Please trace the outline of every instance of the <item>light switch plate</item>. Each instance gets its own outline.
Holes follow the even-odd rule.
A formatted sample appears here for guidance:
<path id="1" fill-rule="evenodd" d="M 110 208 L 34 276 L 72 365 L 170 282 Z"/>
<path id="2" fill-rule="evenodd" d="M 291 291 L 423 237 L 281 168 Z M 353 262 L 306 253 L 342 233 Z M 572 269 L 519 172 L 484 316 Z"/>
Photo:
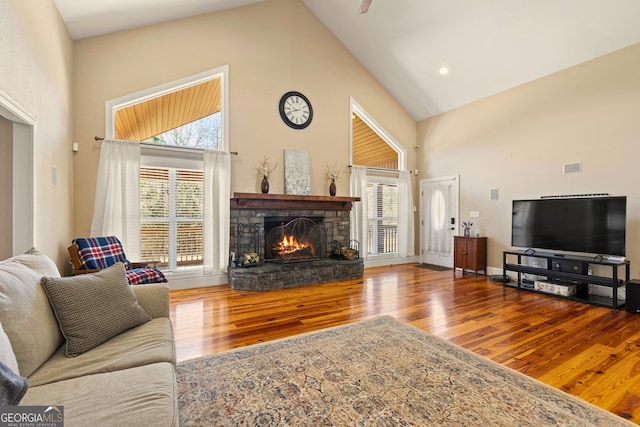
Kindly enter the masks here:
<path id="1" fill-rule="evenodd" d="M 54 165 L 52 165 L 50 171 L 51 174 L 50 177 L 51 186 L 54 187 L 58 186 L 57 185 L 57 167 Z"/>
<path id="2" fill-rule="evenodd" d="M 499 196 L 499 189 L 497 188 L 494 188 L 490 189 L 490 195 L 489 200 L 498 200 Z"/>
<path id="3" fill-rule="evenodd" d="M 478 211 L 470 211 L 469 213 L 469 217 L 472 218 L 479 218 L 480 216 L 480 212 Z"/>

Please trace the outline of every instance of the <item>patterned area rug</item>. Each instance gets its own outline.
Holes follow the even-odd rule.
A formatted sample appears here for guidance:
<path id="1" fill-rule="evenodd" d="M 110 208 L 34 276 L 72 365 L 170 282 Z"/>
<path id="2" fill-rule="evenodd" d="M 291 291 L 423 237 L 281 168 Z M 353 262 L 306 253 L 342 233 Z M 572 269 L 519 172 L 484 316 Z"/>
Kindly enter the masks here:
<path id="1" fill-rule="evenodd" d="M 434 336 L 428 335 L 416 328 L 386 316 L 378 318 L 231 351 L 182 363 L 177 368 L 180 420 L 181 427 L 222 425 L 263 426 L 513 426 L 602 426 L 635 425 L 608 412 Z"/>

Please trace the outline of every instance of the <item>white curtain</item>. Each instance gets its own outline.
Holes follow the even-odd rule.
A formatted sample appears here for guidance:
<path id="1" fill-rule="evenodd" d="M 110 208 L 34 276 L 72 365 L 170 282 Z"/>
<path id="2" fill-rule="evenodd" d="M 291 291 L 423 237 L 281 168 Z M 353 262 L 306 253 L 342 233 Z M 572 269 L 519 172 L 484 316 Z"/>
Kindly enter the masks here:
<path id="1" fill-rule="evenodd" d="M 398 190 L 398 255 L 401 257 L 414 256 L 414 227 L 413 196 L 410 173 L 407 171 L 400 171 L 399 175 Z"/>
<path id="2" fill-rule="evenodd" d="M 228 266 L 229 247 L 230 199 L 230 153 L 205 149 L 203 156 L 204 174 L 204 222 L 203 226 L 204 232 L 204 275 L 225 273 Z"/>
<path id="3" fill-rule="evenodd" d="M 119 238 L 129 259 L 139 259 L 140 249 L 140 208 L 139 191 L 140 143 L 132 141 L 104 139 L 102 143 L 97 175 L 96 190 L 92 223 L 90 233 L 91 237 L 97 237 L 114 235 Z"/>
<path id="4" fill-rule="evenodd" d="M 368 249 L 367 235 L 368 219 L 367 184 L 367 172 L 365 167 L 357 166 L 352 166 L 350 180 L 350 195 L 353 197 L 360 197 L 360 201 L 353 203 L 350 217 L 351 225 L 351 231 L 350 229 L 351 239 L 356 239 L 359 243 L 360 256 L 364 259 L 366 257 Z"/>

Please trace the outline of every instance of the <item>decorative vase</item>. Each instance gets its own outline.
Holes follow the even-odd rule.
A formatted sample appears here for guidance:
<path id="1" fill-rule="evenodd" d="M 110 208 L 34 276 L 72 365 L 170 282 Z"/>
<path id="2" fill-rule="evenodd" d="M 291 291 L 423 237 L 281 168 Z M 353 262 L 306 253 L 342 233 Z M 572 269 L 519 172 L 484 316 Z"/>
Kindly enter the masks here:
<path id="1" fill-rule="evenodd" d="M 464 237 L 470 237 L 470 228 L 465 228 L 464 231 Z"/>
<path id="2" fill-rule="evenodd" d="M 269 192 L 269 182 L 267 176 L 263 176 L 263 178 L 261 184 L 261 192 L 265 194 Z"/>
<path id="3" fill-rule="evenodd" d="M 332 180 L 330 184 L 329 189 L 330 196 L 335 196 L 336 194 L 336 189 L 337 191 L 336 185 L 334 180 Z"/>

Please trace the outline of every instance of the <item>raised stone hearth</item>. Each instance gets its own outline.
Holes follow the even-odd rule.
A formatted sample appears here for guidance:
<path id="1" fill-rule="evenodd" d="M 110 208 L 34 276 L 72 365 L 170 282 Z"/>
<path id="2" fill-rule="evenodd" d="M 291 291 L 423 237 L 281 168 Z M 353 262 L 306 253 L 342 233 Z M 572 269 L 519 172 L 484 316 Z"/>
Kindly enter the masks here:
<path id="1" fill-rule="evenodd" d="M 269 262 L 256 266 L 230 267 L 228 276 L 231 289 L 259 291 L 290 288 L 328 282 L 363 278 L 363 259 L 349 260 L 328 259 L 331 249 L 331 242 L 338 241 L 348 247 L 350 235 L 350 212 L 353 202 L 358 202 L 360 198 L 293 195 L 280 195 L 245 193 L 234 193 L 231 203 L 230 228 L 230 247 L 233 252 L 244 245 L 238 245 L 238 224 L 243 224 L 244 229 L 253 230 L 257 225 L 264 230 L 265 218 L 282 217 L 320 218 L 326 233 L 326 242 L 314 259 L 290 262 Z M 263 241 L 257 245 L 261 261 L 264 261 L 265 250 Z M 244 256 L 241 252 L 236 257 Z"/>
<path id="2" fill-rule="evenodd" d="M 363 259 L 357 259 L 352 261 L 344 260 L 325 259 L 309 261 L 286 263 L 268 263 L 261 266 L 242 268 L 234 268 L 229 270 L 229 285 L 233 290 L 263 291 L 292 288 L 328 282 L 359 279 L 363 277 Z"/>

